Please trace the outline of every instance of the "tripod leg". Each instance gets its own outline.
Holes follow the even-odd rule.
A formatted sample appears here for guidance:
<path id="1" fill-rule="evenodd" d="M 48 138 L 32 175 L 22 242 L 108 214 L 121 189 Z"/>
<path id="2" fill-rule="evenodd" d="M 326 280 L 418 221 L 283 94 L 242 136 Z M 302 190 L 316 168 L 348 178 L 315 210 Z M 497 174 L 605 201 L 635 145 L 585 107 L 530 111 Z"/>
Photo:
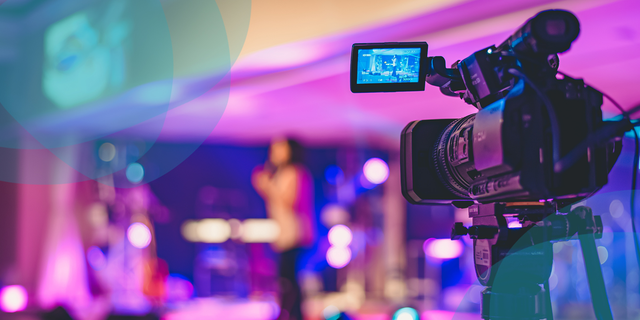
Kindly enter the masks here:
<path id="1" fill-rule="evenodd" d="M 546 308 L 545 306 L 546 319 L 549 320 L 553 320 L 553 314 L 551 301 L 550 294 L 549 281 L 548 279 L 543 283 L 545 294 L 545 300 Z"/>
<path id="2" fill-rule="evenodd" d="M 598 320 L 613 320 L 611 309 L 607 295 L 601 267 L 596 245 L 594 234 L 589 233 L 579 235 L 579 239 L 583 255 L 586 271 L 588 281 L 595 315 Z"/>

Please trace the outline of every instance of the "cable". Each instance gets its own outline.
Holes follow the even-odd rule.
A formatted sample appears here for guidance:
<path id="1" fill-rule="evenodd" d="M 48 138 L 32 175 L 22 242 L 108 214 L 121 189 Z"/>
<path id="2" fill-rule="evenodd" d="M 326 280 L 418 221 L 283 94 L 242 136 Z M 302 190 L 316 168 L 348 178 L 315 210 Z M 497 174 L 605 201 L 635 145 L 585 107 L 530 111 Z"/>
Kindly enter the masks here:
<path id="1" fill-rule="evenodd" d="M 638 168 L 640 160 L 640 140 L 634 126 L 632 130 L 634 134 L 635 146 L 633 165 L 632 182 L 631 191 L 630 208 L 630 212 L 632 228 L 634 242 L 636 254 L 638 265 L 640 268 L 640 244 L 636 230 L 635 213 L 635 198 Z"/>
<path id="2" fill-rule="evenodd" d="M 552 104 L 549 100 L 547 96 L 540 90 L 538 86 L 529 79 L 521 70 L 514 68 L 509 68 L 508 72 L 520 78 L 532 87 L 538 96 L 542 99 L 543 103 L 547 109 L 548 114 L 551 126 L 552 136 L 553 162 L 554 166 L 554 170 L 556 173 L 561 171 L 562 169 L 559 164 L 560 158 L 560 135 L 558 122 L 556 116 L 555 111 Z"/>

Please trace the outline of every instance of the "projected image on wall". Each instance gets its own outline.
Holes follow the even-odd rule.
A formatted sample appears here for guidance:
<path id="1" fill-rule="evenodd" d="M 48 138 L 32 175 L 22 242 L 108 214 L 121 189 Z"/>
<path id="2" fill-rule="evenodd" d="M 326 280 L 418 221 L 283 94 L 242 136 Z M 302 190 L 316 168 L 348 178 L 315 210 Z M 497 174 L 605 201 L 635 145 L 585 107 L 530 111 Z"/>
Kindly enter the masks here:
<path id="1" fill-rule="evenodd" d="M 53 24 L 46 30 L 44 41 L 44 69 L 42 82 L 45 96 L 60 108 L 70 108 L 114 93 L 121 89 L 125 81 L 127 74 L 125 55 L 129 49 L 128 42 L 131 32 L 131 24 L 125 14 L 128 4 L 124 1 L 109 2 L 107 11 L 92 9 L 76 13 Z"/>

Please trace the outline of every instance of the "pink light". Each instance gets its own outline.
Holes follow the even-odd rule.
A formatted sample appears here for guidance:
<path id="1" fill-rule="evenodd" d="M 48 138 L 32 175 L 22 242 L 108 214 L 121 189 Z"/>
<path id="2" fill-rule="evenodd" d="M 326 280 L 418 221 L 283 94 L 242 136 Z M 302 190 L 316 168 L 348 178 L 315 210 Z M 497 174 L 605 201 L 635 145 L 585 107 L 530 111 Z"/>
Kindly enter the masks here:
<path id="1" fill-rule="evenodd" d="M 146 248 L 151 242 L 151 233 L 148 227 L 142 223 L 137 222 L 130 225 L 127 232 L 127 236 L 130 243 L 135 247 L 141 249 Z"/>
<path id="2" fill-rule="evenodd" d="M 22 286 L 18 285 L 12 285 L 3 288 L 0 292 L 0 309 L 5 312 L 11 312 L 11 313 L 24 310 L 26 307 L 28 302 L 28 298 L 26 290 Z"/>
<path id="3" fill-rule="evenodd" d="M 374 184 L 379 184 L 384 183 L 387 179 L 389 175 L 389 168 L 385 161 L 381 159 L 377 158 L 371 158 L 364 164 L 363 168 L 363 172 L 366 179 L 370 182 Z"/>
<path id="4" fill-rule="evenodd" d="M 328 249 L 326 256 L 327 261 L 330 266 L 339 269 L 344 267 L 350 262 L 351 258 L 351 250 L 347 247 L 337 247 L 333 246 Z"/>
<path id="5" fill-rule="evenodd" d="M 435 239 L 431 238 L 431 239 L 426 240 L 423 246 L 423 250 L 427 256 L 438 259 L 451 259 L 459 257 L 462 254 L 464 247 L 462 242 L 458 240 L 442 239 Z"/>
<path id="6" fill-rule="evenodd" d="M 328 240 L 331 245 L 337 247 L 347 247 L 351 242 L 353 238 L 351 230 L 347 226 L 343 225 L 335 225 L 329 230 L 328 235 Z"/>

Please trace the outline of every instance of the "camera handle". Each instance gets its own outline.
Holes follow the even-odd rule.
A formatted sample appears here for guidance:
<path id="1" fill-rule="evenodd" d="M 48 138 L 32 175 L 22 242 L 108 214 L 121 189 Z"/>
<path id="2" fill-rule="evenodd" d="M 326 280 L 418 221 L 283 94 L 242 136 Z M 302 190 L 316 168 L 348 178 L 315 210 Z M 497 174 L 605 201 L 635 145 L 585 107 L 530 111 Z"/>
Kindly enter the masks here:
<path id="1" fill-rule="evenodd" d="M 548 278 L 551 274 L 553 259 L 553 249 L 551 241 L 565 241 L 577 236 L 580 241 L 595 314 L 598 320 L 613 320 L 607 295 L 597 251 L 595 239 L 602 237 L 602 223 L 600 217 L 593 215 L 591 209 L 583 206 L 575 208 L 566 215 L 556 214 L 556 202 L 515 202 L 513 203 L 498 203 L 476 204 L 469 207 L 469 217 L 473 219 L 473 225 L 467 229 L 460 222 L 453 225 L 451 239 L 457 239 L 468 234 L 474 241 L 474 263 L 478 280 L 486 287 L 482 294 L 482 318 L 487 320 L 518 319 L 553 319 Z M 509 228 L 507 218 L 517 218 L 523 228 Z"/>

